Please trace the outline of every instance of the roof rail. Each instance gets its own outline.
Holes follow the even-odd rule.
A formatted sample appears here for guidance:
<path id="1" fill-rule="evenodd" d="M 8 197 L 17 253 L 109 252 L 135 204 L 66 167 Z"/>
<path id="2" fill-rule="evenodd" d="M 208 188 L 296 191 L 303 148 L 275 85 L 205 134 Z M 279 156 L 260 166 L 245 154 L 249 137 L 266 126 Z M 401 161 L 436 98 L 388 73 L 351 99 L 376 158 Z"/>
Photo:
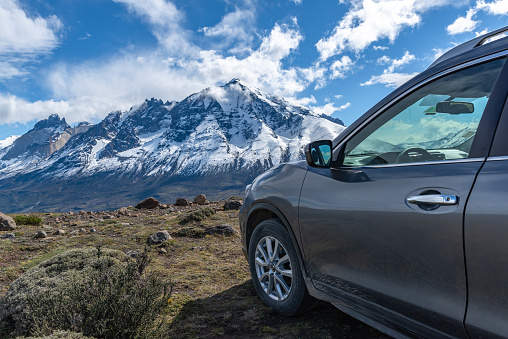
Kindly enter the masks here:
<path id="1" fill-rule="evenodd" d="M 496 30 L 477 37 L 459 45 L 453 48 L 441 56 L 428 67 L 428 69 L 431 68 L 444 61 L 461 54 L 483 45 L 492 41 L 496 38 L 501 38 L 504 33 L 508 32 L 508 26 L 506 26 Z"/>

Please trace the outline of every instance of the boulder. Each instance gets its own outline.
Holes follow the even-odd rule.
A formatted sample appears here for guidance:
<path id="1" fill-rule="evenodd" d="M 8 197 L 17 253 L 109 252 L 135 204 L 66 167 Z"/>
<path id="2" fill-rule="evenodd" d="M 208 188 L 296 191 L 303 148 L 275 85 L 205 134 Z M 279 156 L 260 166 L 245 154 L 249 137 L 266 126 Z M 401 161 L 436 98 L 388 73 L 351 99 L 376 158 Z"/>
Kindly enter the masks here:
<path id="1" fill-rule="evenodd" d="M 194 198 L 193 202 L 198 204 L 200 205 L 204 205 L 210 202 L 207 201 L 207 200 L 205 195 L 203 194 L 199 194 Z"/>
<path id="2" fill-rule="evenodd" d="M 175 203 L 175 206 L 188 206 L 190 202 L 186 199 L 182 198 L 178 198 Z"/>
<path id="3" fill-rule="evenodd" d="M 135 208 L 140 209 L 152 209 L 156 208 L 159 204 L 159 201 L 152 197 L 150 197 L 138 203 Z"/>
<path id="4" fill-rule="evenodd" d="M 66 232 L 63 230 L 59 229 L 55 231 L 54 234 L 55 235 L 64 235 Z"/>
<path id="5" fill-rule="evenodd" d="M 13 233 L 7 233 L 0 235 L 0 238 L 15 238 L 15 234 Z"/>
<path id="6" fill-rule="evenodd" d="M 129 210 L 125 207 L 123 207 L 121 208 L 116 211 L 118 215 L 125 216 L 129 215 Z"/>
<path id="7" fill-rule="evenodd" d="M 9 216 L 6 215 L 2 213 L 0 213 L 0 231 L 11 231 L 15 229 L 16 228 L 16 224 L 14 220 Z"/>
<path id="8" fill-rule="evenodd" d="M 135 258 L 142 252 L 138 249 L 134 250 L 131 250 L 126 253 L 127 256 L 134 258 Z"/>
<path id="9" fill-rule="evenodd" d="M 241 201 L 233 200 L 229 200 L 225 202 L 224 206 L 224 210 L 239 210 L 241 207 L 242 206 L 242 202 Z"/>
<path id="10" fill-rule="evenodd" d="M 172 239 L 168 231 L 164 230 L 162 231 L 160 231 L 148 237 L 147 242 L 148 245 L 156 245 L 161 244 L 171 239 Z"/>
<path id="11" fill-rule="evenodd" d="M 35 234 L 35 238 L 45 238 L 47 237 L 47 233 L 44 231 L 39 231 Z"/>

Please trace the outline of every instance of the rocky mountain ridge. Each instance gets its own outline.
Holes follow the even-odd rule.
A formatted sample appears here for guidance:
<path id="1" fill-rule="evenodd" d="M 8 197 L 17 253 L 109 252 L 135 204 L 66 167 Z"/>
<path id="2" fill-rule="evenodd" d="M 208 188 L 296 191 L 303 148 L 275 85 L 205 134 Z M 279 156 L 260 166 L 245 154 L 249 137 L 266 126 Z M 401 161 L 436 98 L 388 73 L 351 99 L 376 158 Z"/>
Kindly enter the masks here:
<path id="1" fill-rule="evenodd" d="M 98 124 L 92 125 L 84 123 L 72 128 L 55 114 L 37 123 L 32 130 L 14 141 L 12 145 L 0 150 L 0 188 L 12 188 L 13 183 L 47 183 L 51 186 L 65 181 L 69 185 L 85 182 L 103 184 L 110 190 L 115 180 L 121 186 L 128 182 L 159 182 L 169 180 L 173 183 L 188 179 L 220 176 L 225 183 L 234 176 L 237 193 L 248 180 L 265 170 L 282 162 L 304 159 L 303 146 L 313 140 L 336 137 L 344 128 L 340 120 L 321 116 L 302 106 L 293 105 L 284 99 L 247 86 L 236 78 L 223 86 L 212 87 L 191 95 L 180 102 L 165 102 L 153 98 L 125 112 L 118 111 L 112 112 Z M 152 195 L 158 194 L 152 190 L 144 193 Z M 97 188 L 98 195 L 105 188 Z"/>

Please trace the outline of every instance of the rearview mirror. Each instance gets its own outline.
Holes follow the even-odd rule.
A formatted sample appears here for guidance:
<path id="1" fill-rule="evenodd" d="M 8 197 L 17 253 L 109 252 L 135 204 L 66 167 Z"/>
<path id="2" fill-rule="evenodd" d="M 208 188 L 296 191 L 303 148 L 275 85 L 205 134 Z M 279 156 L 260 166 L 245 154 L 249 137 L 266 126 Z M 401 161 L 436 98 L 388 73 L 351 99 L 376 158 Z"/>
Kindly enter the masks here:
<path id="1" fill-rule="evenodd" d="M 319 167 L 326 168 L 330 167 L 331 158 L 332 154 L 332 142 L 329 140 L 320 140 L 312 142 L 305 147 L 305 152 L 306 160 L 309 166 L 314 167 Z"/>
<path id="2" fill-rule="evenodd" d="M 469 114 L 474 112 L 474 107 L 473 103 L 468 102 L 446 101 L 441 101 L 443 102 L 438 102 L 436 106 L 436 113 L 458 114 Z"/>

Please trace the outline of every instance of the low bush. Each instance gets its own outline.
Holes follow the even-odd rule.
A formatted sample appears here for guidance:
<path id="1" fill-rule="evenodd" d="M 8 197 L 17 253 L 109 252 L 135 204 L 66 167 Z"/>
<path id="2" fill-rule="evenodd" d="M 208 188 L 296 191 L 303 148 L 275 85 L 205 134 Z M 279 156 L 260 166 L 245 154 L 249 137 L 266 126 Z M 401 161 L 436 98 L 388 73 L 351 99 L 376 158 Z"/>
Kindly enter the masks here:
<path id="1" fill-rule="evenodd" d="M 18 215 L 13 218 L 17 225 L 39 225 L 42 223 L 42 219 L 39 217 L 38 217 L 31 215 L 30 216 L 24 215 Z"/>
<path id="2" fill-rule="evenodd" d="M 205 208 L 200 208 L 190 212 L 185 213 L 184 215 L 180 217 L 179 222 L 180 224 L 184 225 L 193 222 L 198 222 L 202 221 L 216 213 L 214 209 L 207 207 L 203 207 Z"/>
<path id="3" fill-rule="evenodd" d="M 145 270 L 150 261 L 146 250 L 135 259 L 129 258 L 122 251 L 98 249 L 82 249 L 72 250 L 50 258 L 28 271 L 12 284 L 6 295 L 0 302 L 4 306 L 0 311 L 0 328 L 6 328 L 9 334 L 42 336 L 50 334 L 56 330 L 69 331 L 100 338 L 142 338 L 160 336 L 163 314 L 168 305 L 168 300 L 171 294 L 171 282 Z"/>

